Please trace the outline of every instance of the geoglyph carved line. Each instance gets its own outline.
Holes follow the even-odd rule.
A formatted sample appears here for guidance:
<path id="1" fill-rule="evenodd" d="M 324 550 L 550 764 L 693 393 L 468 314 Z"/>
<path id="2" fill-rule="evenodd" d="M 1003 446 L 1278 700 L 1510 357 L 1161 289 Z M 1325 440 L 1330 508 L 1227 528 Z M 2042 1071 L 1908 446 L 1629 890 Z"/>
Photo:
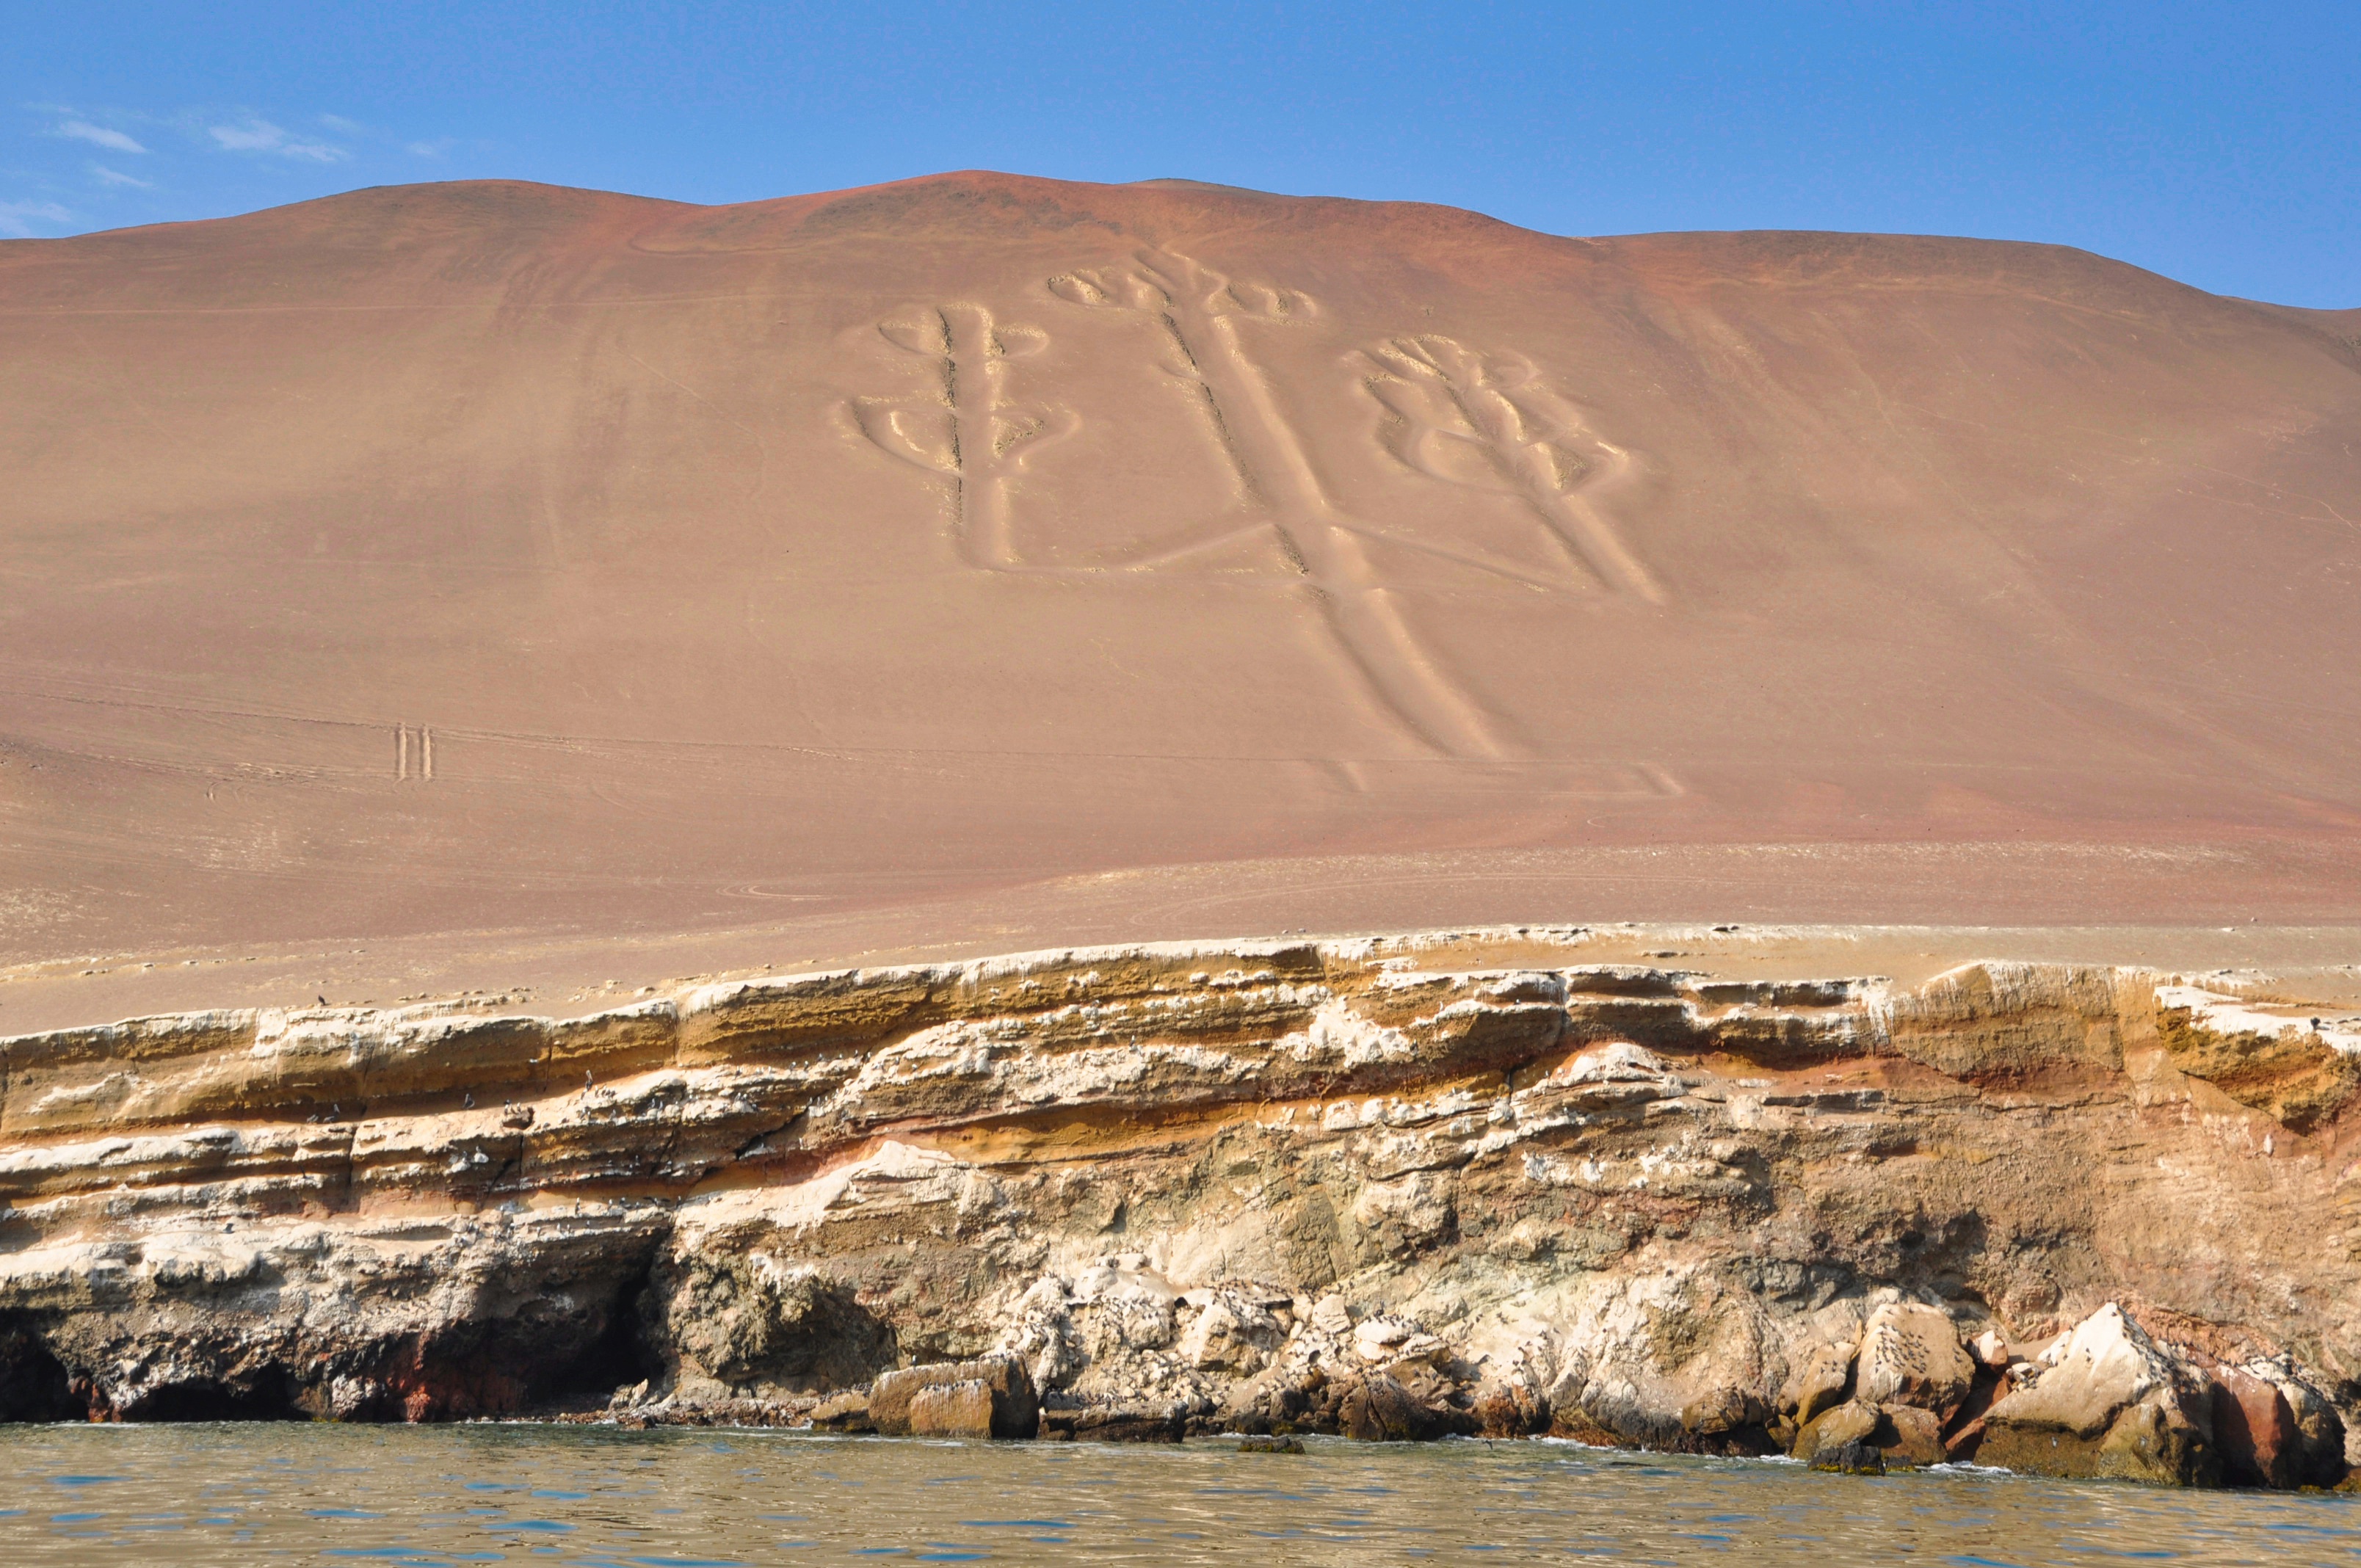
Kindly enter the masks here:
<path id="1" fill-rule="evenodd" d="M 879 334 L 893 346 L 932 362 L 938 384 L 928 392 L 908 396 L 855 398 L 851 411 L 862 433 L 883 451 L 952 482 L 955 499 L 955 536 L 962 562 L 976 568 L 1003 572 L 1027 570 L 1014 546 L 1008 488 L 1033 452 L 1074 430 L 1079 421 L 1061 408 L 1011 403 L 1005 394 L 1006 364 L 1045 347 L 1047 335 L 1035 327 L 998 323 L 983 306 L 954 302 L 879 323 Z"/>
<path id="2" fill-rule="evenodd" d="M 414 778 L 431 783 L 435 775 L 433 730 L 423 726 L 414 729 L 405 724 L 395 728 L 395 777 L 398 782 L 405 782 Z"/>
<path id="3" fill-rule="evenodd" d="M 1129 267 L 1071 272 L 1048 280 L 1050 292 L 1076 306 L 1144 313 L 1160 323 L 1173 352 L 1164 367 L 1197 390 L 1210 412 L 1224 457 L 1237 476 L 1252 521 L 1192 546 L 1159 554 L 1156 564 L 1169 564 L 1232 541 L 1241 533 L 1268 529 L 1304 578 L 1331 636 L 1367 697 L 1414 737 L 1446 756 L 1497 756 L 1508 750 L 1492 720 L 1409 627 L 1395 594 L 1376 571 L 1363 544 L 1368 531 L 1345 515 L 1326 491 L 1301 440 L 1238 332 L 1242 320 L 1283 323 L 1317 315 L 1317 302 L 1300 291 L 1238 281 L 1177 252 L 1140 252 Z"/>
<path id="4" fill-rule="evenodd" d="M 1360 355 L 1364 386 L 1388 412 L 1381 442 L 1408 466 L 1448 483 L 1514 494 L 1524 500 L 1585 570 L 1604 587 L 1659 604 L 1664 600 L 1660 586 L 1595 505 L 1591 492 L 1614 488 L 1633 467 L 1631 454 L 1597 437 L 1569 403 L 1543 384 L 1532 364 L 1521 356 L 1488 354 L 1438 334 L 1393 338 Z"/>
<path id="5" fill-rule="evenodd" d="M 1327 507 L 1327 500 L 1293 433 L 1236 336 L 1235 323 L 1241 317 L 1284 323 L 1317 315 L 1316 302 L 1297 291 L 1236 282 L 1187 257 L 1169 252 L 1141 252 L 1131 268 L 1081 271 L 1049 280 L 1050 291 L 1075 304 L 1137 312 L 1152 316 L 1165 332 L 1173 353 L 1162 367 L 1201 389 L 1212 410 L 1224 455 L 1247 492 L 1281 510 Z M 1243 413 L 1255 422 L 1242 427 L 1237 422 Z"/>

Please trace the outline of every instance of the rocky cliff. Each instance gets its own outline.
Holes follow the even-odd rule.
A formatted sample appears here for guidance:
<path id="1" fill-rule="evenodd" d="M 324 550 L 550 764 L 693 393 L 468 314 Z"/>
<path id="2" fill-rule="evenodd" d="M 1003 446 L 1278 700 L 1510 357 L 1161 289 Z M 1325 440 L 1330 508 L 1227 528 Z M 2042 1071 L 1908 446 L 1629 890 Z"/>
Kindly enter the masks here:
<path id="1" fill-rule="evenodd" d="M 1143 947 L 713 983 L 574 1020 L 516 1015 L 498 997 L 401 1009 L 191 1014 L 0 1040 L 0 1412 L 16 1419 L 258 1416 L 424 1420 L 522 1412 L 614 1420 L 816 1420 L 837 1427 L 1143 1437 L 1206 1431 L 1531 1434 L 1686 1451 L 1797 1453 L 1848 1464 L 1971 1457 L 2026 1469 L 2285 1486 L 2338 1480 L 2361 1398 L 2361 1236 L 2352 1147 L 2361 1025 L 2243 978 L 1989 962 L 1904 988 L 1871 976 L 1736 981 L 1668 968 L 1579 965 L 1580 932 L 1517 929 L 1377 940 Z"/>

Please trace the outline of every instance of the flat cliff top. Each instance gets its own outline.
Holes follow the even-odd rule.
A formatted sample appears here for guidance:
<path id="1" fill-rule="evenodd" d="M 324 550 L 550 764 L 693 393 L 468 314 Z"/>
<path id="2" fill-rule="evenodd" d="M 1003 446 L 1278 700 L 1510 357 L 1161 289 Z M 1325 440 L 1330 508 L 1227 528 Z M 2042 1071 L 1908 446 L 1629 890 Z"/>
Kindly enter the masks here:
<path id="1" fill-rule="evenodd" d="M 335 1008 L 399 1012 L 415 1006 L 574 1020 L 717 986 L 776 981 L 796 973 L 857 971 L 874 978 L 901 967 L 976 963 L 1088 966 L 1090 952 L 1318 947 L 1365 962 L 1372 950 L 1412 972 L 1631 965 L 1732 983 L 1817 983 L 1833 977 L 1872 977 L 1907 989 L 1963 967 L 1986 962 L 2119 968 L 2315 1006 L 2361 1011 L 2361 942 L 2350 927 L 1976 927 L 1659 924 L 1408 927 L 1342 936 L 1274 927 L 1263 938 L 1167 938 L 1177 910 L 1194 905 L 1155 897 L 1126 878 L 1093 899 L 1070 891 L 1035 910 L 1013 902 L 955 909 L 951 930 L 994 929 L 1000 937 L 908 939 L 907 912 L 895 908 L 831 923 L 577 939 L 496 931 L 349 943 L 177 950 L 162 957 L 83 956 L 0 970 L 0 1039 L 139 1018 L 220 1010 Z M 1393 890 L 1403 898 L 1448 904 L 1452 889 L 1412 876 Z M 1285 886 L 1249 906 L 1273 908 L 1310 895 Z M 1349 883 L 1331 897 L 1370 897 L 1367 887 Z M 1079 947 L 1049 945 L 1080 931 Z"/>
<path id="2" fill-rule="evenodd" d="M 974 173 L 719 209 L 497 181 L 373 191 L 219 221 L 0 247 L 0 1033 L 172 1006 L 541 985 L 1257 928 L 1334 931 L 1601 919 L 2306 929 L 2361 922 L 2361 356 L 2353 316 L 2219 299 L 2103 258 L 2051 247 L 1914 237 L 1752 234 L 1557 239 L 1437 207 L 1293 199 L 1172 182 L 1107 188 Z"/>

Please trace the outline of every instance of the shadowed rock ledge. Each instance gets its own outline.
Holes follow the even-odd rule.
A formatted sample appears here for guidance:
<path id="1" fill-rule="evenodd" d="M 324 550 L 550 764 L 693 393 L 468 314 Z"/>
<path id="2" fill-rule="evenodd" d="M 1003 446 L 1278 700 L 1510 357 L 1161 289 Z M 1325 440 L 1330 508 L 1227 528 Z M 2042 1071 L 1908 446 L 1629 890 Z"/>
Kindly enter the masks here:
<path id="1" fill-rule="evenodd" d="M 0 1418 L 444 1420 L 512 1413 L 637 1421 L 736 1420 L 1003 1436 L 1156 1438 L 1221 1430 L 1410 1438 L 1544 1433 L 1684 1452 L 1795 1453 L 1831 1464 L 1975 1460 L 2059 1474 L 2286 1487 L 2338 1482 L 2361 1392 L 2361 1223 L 2354 1213 L 2355 1025 L 2241 982 L 2121 969 L 1980 963 L 1905 990 L 1870 977 L 1739 981 L 1668 969 L 1575 965 L 1580 932 L 1515 929 L 1349 941 L 1141 947 L 728 982 L 564 1022 L 481 1005 L 186 1014 L 0 1040 Z"/>

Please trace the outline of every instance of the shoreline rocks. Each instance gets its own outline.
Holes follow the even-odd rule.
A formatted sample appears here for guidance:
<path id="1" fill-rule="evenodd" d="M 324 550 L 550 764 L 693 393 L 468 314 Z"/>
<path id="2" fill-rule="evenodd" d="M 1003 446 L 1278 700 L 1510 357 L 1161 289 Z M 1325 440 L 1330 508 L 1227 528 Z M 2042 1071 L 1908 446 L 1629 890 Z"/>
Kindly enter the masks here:
<path id="1" fill-rule="evenodd" d="M 2137 970 L 1978 964 L 1905 992 L 1872 978 L 1756 982 L 1577 961 L 1578 930 L 1108 949 L 720 985 L 566 1023 L 449 1008 L 207 1014 L 0 1040 L 0 1419 L 433 1420 L 520 1415 L 646 1425 L 728 1421 L 950 1437 L 1162 1442 L 1200 1434 L 1531 1437 L 1879 1467 L 1957 1461 L 2190 1485 L 2330 1486 L 2344 1475 L 2361 1394 L 2361 1223 L 2345 1239 L 2353 1116 L 2340 1098 L 2343 1029 Z"/>
<path id="2" fill-rule="evenodd" d="M 2211 1387 L 2190 1362 L 2164 1352 L 2113 1302 L 2051 1344 L 2018 1372 L 2011 1390 L 1986 1411 L 1972 1457 L 2002 1467 L 2057 1475 L 2147 1480 L 2186 1486 L 2219 1484 L 2223 1463 L 2213 1431 Z"/>
<path id="3" fill-rule="evenodd" d="M 1784 1413 L 1793 1440 L 1752 1452 L 1788 1453 L 1813 1468 L 1864 1475 L 1957 1462 L 2063 1477 L 2119 1479 L 2177 1486 L 2326 1488 L 2345 1479 L 2345 1424 L 2326 1396 L 2278 1362 L 2235 1367 L 2157 1341 L 2112 1302 L 2027 1359 L 1970 1358 L 1938 1309 L 1891 1300 L 1872 1304 L 1860 1352 L 1843 1366 L 1844 1399 L 1807 1414 L 1808 1400 Z M 1041 1406 L 1021 1360 L 1006 1355 L 886 1371 L 869 1387 L 811 1404 L 697 1406 L 671 1402 L 614 1412 L 623 1424 L 774 1425 L 888 1436 L 1170 1443 L 1192 1436 L 1244 1436 L 1248 1451 L 1282 1452 L 1303 1432 L 1375 1442 L 1422 1442 L 1448 1436 L 1512 1439 L 1553 1434 L 1605 1446 L 1627 1446 L 1578 1412 L 1554 1412 L 1543 1400 L 1483 1407 L 1439 1380 L 1409 1385 L 1383 1372 L 1286 1385 L 1277 1399 L 1218 1409 L 1087 1402 L 1052 1393 Z M 1891 1377 L 1895 1361 L 1948 1371 L 1965 1361 L 1974 1368 L 1971 1383 Z M 1689 1443 L 1686 1451 L 1733 1453 L 1741 1448 Z"/>

